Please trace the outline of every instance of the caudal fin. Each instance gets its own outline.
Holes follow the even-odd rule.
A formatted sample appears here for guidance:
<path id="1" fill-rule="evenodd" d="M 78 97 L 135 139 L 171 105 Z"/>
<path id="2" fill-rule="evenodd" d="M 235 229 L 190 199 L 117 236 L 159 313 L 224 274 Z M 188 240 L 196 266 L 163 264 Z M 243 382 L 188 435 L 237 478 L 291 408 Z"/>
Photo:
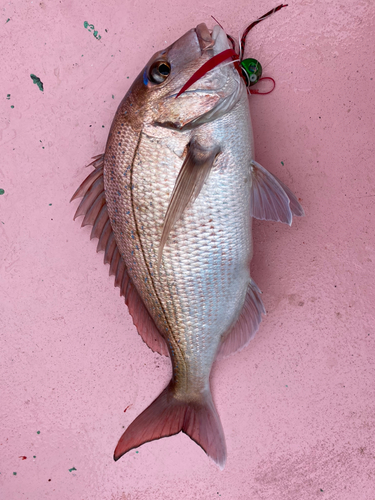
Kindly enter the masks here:
<path id="1" fill-rule="evenodd" d="M 226 450 L 225 439 L 221 423 L 212 399 L 210 391 L 205 392 L 200 401 L 184 401 L 176 398 L 173 385 L 171 382 L 153 403 L 136 418 L 130 425 L 119 440 L 114 453 L 114 460 L 117 460 L 128 451 L 147 442 L 176 434 L 181 431 L 185 433 L 203 449 L 212 460 L 223 470 L 226 459 Z"/>

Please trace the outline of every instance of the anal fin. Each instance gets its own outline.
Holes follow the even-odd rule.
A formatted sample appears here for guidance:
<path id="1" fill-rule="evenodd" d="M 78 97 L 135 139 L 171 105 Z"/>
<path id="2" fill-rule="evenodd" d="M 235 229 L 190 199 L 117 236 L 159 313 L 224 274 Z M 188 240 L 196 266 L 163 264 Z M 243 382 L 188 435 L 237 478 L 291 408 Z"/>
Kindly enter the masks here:
<path id="1" fill-rule="evenodd" d="M 261 292 L 253 280 L 251 280 L 247 290 L 244 304 L 239 317 L 237 321 L 230 331 L 223 337 L 218 353 L 218 357 L 223 357 L 243 349 L 252 339 L 258 330 L 262 315 L 266 313 L 263 303 L 260 296 Z"/>
<path id="2" fill-rule="evenodd" d="M 106 203 L 103 178 L 104 160 L 104 155 L 97 155 L 91 164 L 95 168 L 81 184 L 74 194 L 71 200 L 83 197 L 75 214 L 74 218 L 84 215 L 82 226 L 92 225 L 91 238 L 99 238 L 97 252 L 104 249 L 104 263 L 110 264 L 109 275 L 115 275 L 115 286 L 120 287 L 120 295 L 124 296 L 134 324 L 145 343 L 154 351 L 167 356 L 169 355 L 166 343 L 159 331 L 131 280 L 127 272 L 125 263 L 118 248 L 110 222 Z"/>

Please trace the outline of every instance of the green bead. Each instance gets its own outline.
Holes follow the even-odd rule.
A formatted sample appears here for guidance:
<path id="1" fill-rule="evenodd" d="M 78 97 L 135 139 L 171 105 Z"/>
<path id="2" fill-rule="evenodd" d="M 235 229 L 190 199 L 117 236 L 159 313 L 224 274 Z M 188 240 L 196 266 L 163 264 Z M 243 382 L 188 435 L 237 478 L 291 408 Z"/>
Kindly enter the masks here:
<path id="1" fill-rule="evenodd" d="M 261 77 L 262 73 L 262 67 L 258 60 L 252 58 L 248 58 L 241 61 L 240 65 L 241 65 L 245 74 L 246 78 L 248 82 L 248 86 L 251 86 L 257 83 Z"/>

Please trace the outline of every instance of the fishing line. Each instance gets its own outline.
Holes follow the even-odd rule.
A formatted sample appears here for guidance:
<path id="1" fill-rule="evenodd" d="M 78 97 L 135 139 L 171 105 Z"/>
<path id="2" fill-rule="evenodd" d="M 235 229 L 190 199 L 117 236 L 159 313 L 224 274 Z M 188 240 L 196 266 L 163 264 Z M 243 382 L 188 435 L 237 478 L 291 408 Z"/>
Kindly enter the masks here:
<path id="1" fill-rule="evenodd" d="M 241 38 L 239 39 L 240 47 L 240 60 L 245 48 L 246 38 L 251 29 L 256 26 L 256 25 L 270 16 L 283 8 L 288 6 L 288 4 L 281 4 L 276 7 L 268 12 L 264 15 L 259 18 L 248 26 L 243 33 Z"/>
<path id="2" fill-rule="evenodd" d="M 274 56 L 268 63 L 263 66 L 263 69 L 266 69 L 278 56 L 282 53 L 280 52 Z"/>
<path id="3" fill-rule="evenodd" d="M 249 88 L 247 89 L 249 94 L 266 95 L 271 93 L 275 88 L 276 84 L 275 80 L 271 77 L 263 77 L 259 79 L 257 83 L 262 82 L 260 81 L 268 80 L 272 81 L 273 84 L 272 89 L 266 92 L 262 92 L 258 89 L 251 89 Z"/>
<path id="4" fill-rule="evenodd" d="M 232 45 L 233 50 L 237 51 L 236 50 L 236 42 L 234 38 L 231 35 L 227 34 L 227 37 L 230 41 Z M 224 28 L 223 27 L 219 21 L 213 16 L 211 14 L 211 16 L 214 20 L 223 30 L 225 32 Z"/>

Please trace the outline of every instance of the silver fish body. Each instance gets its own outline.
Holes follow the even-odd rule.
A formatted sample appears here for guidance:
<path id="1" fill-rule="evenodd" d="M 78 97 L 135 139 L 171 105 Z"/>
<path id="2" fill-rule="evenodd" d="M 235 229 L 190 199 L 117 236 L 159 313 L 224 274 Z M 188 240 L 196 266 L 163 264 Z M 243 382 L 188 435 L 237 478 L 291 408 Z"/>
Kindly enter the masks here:
<path id="1" fill-rule="evenodd" d="M 171 357 L 173 371 L 172 380 L 166 389 L 127 429 L 117 445 L 115 459 L 144 442 L 183 431 L 196 441 L 220 467 L 224 466 L 226 455 L 224 433 L 211 397 L 209 379 L 212 366 L 219 352 L 227 354 L 243 347 L 257 331 L 264 309 L 257 288 L 250 275 L 252 252 L 251 217 L 291 222 L 292 213 L 302 216 L 303 212 L 293 194 L 281 183 L 254 161 L 251 121 L 246 87 L 232 63 L 214 68 L 176 100 L 176 95 L 188 78 L 207 60 L 229 47 L 225 33 L 217 25 L 211 33 L 203 24 L 179 39 L 167 49 L 156 54 L 136 80 L 120 105 L 113 122 L 102 164 L 95 165 L 104 172 L 104 196 L 95 212 L 86 220 L 94 224 L 93 233 L 104 241 L 103 232 L 109 235 L 105 241 L 107 260 L 125 297 L 137 328 L 150 347 Z M 170 73 L 165 79 L 162 73 L 152 81 L 152 74 L 164 60 Z M 107 210 L 108 222 L 100 214 Z M 99 175 L 95 182 L 103 185 Z"/>
<path id="2" fill-rule="evenodd" d="M 182 137 L 158 140 L 158 127 L 148 127 L 146 132 L 142 131 L 138 140 L 136 153 L 130 170 L 126 160 L 113 167 L 110 154 L 106 154 L 104 175 L 107 204 L 118 247 L 125 261 L 130 277 L 169 346 L 176 382 L 183 380 L 187 390 L 195 391 L 207 387 L 209 374 L 221 339 L 237 318 L 242 308 L 250 278 L 250 264 L 252 247 L 249 184 L 251 180 L 249 164 L 251 128 L 246 90 L 231 113 L 200 127 L 199 132 L 178 132 Z M 171 232 L 163 252 L 162 263 L 158 272 L 158 253 L 164 218 L 177 176 L 182 166 L 184 153 L 193 133 L 202 145 L 207 137 L 221 148 L 209 177 L 197 199 L 186 210 Z M 122 136 L 112 136 L 108 150 L 125 141 Z M 135 151 L 129 151 L 128 159 L 132 157 Z M 176 155 L 176 144 L 180 151 Z"/>

